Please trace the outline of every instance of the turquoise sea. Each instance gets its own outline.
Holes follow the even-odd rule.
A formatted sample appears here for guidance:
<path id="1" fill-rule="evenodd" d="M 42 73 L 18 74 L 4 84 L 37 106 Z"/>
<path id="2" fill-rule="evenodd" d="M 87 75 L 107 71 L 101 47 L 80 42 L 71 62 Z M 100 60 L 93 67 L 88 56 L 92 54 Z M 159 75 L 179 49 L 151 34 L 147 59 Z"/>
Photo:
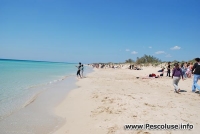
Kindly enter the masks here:
<path id="1" fill-rule="evenodd" d="M 62 63 L 50 62 L 25 61 L 17 60 L 4 60 L 0 59 L 0 120 L 1 120 L 7 117 L 13 113 L 20 110 L 21 109 L 27 105 L 33 98 L 35 96 L 44 90 L 42 87 L 45 87 L 42 85 L 47 85 L 58 82 L 67 77 L 73 75 L 77 74 L 76 73 L 77 68 L 75 67 L 77 64 Z"/>

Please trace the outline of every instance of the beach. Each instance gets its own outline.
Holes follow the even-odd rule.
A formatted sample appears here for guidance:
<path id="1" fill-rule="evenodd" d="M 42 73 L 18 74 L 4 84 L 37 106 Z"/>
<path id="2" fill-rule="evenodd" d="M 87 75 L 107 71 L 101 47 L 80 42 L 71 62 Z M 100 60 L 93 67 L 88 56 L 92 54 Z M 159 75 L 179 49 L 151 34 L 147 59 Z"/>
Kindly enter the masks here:
<path id="1" fill-rule="evenodd" d="M 189 1 L 161 0 L 129 0 L 125 1 L 119 0 L 92 0 L 86 1 L 78 0 L 19 0 L 1 0 L 0 5 L 1 24 L 0 33 L 0 134 L 191 134 L 200 134 L 200 57 L 199 53 L 200 35 L 200 0 Z"/>
<path id="2" fill-rule="evenodd" d="M 75 84 L 77 80 L 75 74 L 77 68 L 75 66 L 76 64 L 67 63 L 49 62 L 25 61 L 21 60 L 0 60 L 0 75 L 1 73 L 0 82 L 0 134 L 47 134 L 51 133 L 64 123 L 64 119 L 55 115 L 54 111 L 56 106 L 63 100 L 68 92 L 72 89 L 76 88 Z M 85 73 L 92 71 L 86 67 L 85 69 Z"/>
<path id="3" fill-rule="evenodd" d="M 69 92 L 61 103 L 57 106 L 55 111 L 57 115 L 65 120 L 65 122 L 54 134 L 96 134 L 161 134 L 185 134 L 189 133 L 198 134 L 200 130 L 200 118 L 199 114 L 200 110 L 199 103 L 200 97 L 198 93 L 191 93 L 192 77 L 178 83 L 181 90 L 180 94 L 174 93 L 174 88 L 172 84 L 172 77 L 166 77 L 166 72 L 162 78 L 142 79 L 142 78 L 152 73 L 159 74 L 158 71 L 161 67 L 143 67 L 143 70 L 115 69 L 94 69 L 94 72 L 90 73 L 84 78 L 77 81 L 77 87 Z M 146 129 L 142 130 L 124 130 L 124 124 L 148 124 L 146 123 L 153 124 L 192 124 L 194 128 L 190 130 L 150 130 Z"/>

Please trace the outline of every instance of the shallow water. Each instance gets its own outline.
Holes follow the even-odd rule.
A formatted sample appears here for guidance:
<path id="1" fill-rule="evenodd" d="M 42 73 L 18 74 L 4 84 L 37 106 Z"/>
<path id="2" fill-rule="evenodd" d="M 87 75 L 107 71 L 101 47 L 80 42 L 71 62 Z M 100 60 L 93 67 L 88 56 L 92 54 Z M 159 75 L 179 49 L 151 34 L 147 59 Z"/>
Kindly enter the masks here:
<path id="1" fill-rule="evenodd" d="M 41 86 L 41 88 L 34 88 L 36 87 L 40 87 L 40 86 L 53 83 L 73 74 L 75 74 L 76 70 L 75 64 L 60 63 L 44 62 L 23 61 L 9 60 L 0 60 L 0 120 L 4 119 L 3 118 L 8 116 L 14 112 L 17 111 L 22 108 L 33 99 L 38 94 L 44 90 Z"/>
<path id="2" fill-rule="evenodd" d="M 54 113 L 54 109 L 61 100 L 63 100 L 66 95 L 70 90 L 71 89 L 75 88 L 75 82 L 76 80 L 74 76 L 70 76 L 72 77 L 67 78 L 64 80 L 48 85 L 41 86 L 44 90 L 35 96 L 34 96 L 32 100 L 26 103 L 26 106 L 15 112 L 7 117 L 6 117 L 0 121 L 0 129 L 1 133 L 10 134 L 14 133 L 15 134 L 46 134 L 52 132 L 58 128 L 56 127 L 58 127 L 65 122 L 65 120 L 61 118 L 56 116 Z"/>
<path id="3" fill-rule="evenodd" d="M 33 134 L 37 133 L 38 134 L 50 133 L 55 130 L 65 122 L 65 120 L 59 117 L 54 114 L 54 110 L 55 106 L 65 98 L 68 92 L 72 89 L 76 87 L 75 85 L 76 79 L 75 75 L 77 68 L 74 66 L 77 64 L 57 63 L 42 62 L 20 61 L 10 61 L 0 60 L 0 123 L 0 132 L 7 134 Z M 86 72 L 90 72 L 92 69 L 85 67 Z"/>

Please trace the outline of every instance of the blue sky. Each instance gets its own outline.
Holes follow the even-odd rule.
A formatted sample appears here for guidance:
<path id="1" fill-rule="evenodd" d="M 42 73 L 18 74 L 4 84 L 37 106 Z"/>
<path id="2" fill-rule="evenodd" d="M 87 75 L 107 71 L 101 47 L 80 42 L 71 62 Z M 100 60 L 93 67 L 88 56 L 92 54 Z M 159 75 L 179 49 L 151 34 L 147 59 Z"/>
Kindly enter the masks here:
<path id="1" fill-rule="evenodd" d="M 0 58 L 22 59 L 31 60 L 61 61 L 68 62 L 82 62 L 86 63 L 97 62 L 122 62 L 130 58 L 135 60 L 137 56 L 140 57 L 145 54 L 155 56 L 165 61 L 178 60 L 189 60 L 199 56 L 200 36 L 200 0 L 0 0 Z"/>

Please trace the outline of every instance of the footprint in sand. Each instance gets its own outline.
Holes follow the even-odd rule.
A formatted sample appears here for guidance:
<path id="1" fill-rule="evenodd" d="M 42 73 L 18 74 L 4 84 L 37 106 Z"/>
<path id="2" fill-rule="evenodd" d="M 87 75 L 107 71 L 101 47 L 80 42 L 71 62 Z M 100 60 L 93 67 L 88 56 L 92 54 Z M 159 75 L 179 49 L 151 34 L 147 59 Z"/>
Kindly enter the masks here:
<path id="1" fill-rule="evenodd" d="M 136 115 L 131 116 L 135 118 L 138 116 Z"/>
<path id="2" fill-rule="evenodd" d="M 109 99 L 109 101 L 111 104 L 114 103 L 114 99 Z"/>
<path id="3" fill-rule="evenodd" d="M 135 99 L 133 96 L 129 95 L 126 96 L 133 98 L 131 99 Z"/>
<path id="4" fill-rule="evenodd" d="M 114 134 L 115 133 L 117 129 L 119 129 L 116 125 L 112 127 L 107 128 L 109 129 L 108 130 L 107 134 Z"/>
<path id="5" fill-rule="evenodd" d="M 180 118 L 184 121 L 187 122 L 188 122 L 190 121 Z"/>
<path id="6" fill-rule="evenodd" d="M 145 132 L 142 134 L 151 134 L 149 132 Z"/>
<path id="7" fill-rule="evenodd" d="M 149 104 L 147 103 L 144 103 L 146 106 L 155 107 L 157 106 Z"/>
<path id="8" fill-rule="evenodd" d="M 95 95 L 91 98 L 98 98 L 98 95 Z"/>
<path id="9" fill-rule="evenodd" d="M 141 134 L 142 133 L 141 129 L 140 131 L 137 131 L 137 134 Z"/>

